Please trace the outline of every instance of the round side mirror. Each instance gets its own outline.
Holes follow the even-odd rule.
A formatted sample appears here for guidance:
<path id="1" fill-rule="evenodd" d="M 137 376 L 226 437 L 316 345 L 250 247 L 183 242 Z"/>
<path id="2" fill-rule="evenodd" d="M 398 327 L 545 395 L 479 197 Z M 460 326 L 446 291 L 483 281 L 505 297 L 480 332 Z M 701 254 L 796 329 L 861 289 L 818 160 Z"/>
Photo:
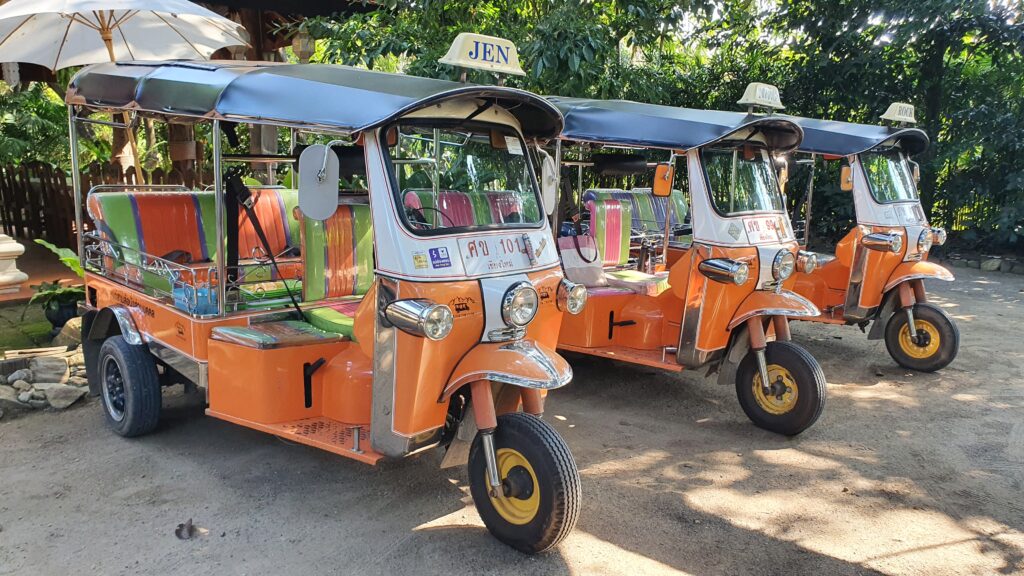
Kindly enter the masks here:
<path id="1" fill-rule="evenodd" d="M 558 181 L 558 171 L 553 158 L 548 154 L 542 150 L 538 149 L 541 160 L 541 174 L 540 183 L 542 200 L 546 214 L 550 216 L 553 212 L 557 201 Z"/>

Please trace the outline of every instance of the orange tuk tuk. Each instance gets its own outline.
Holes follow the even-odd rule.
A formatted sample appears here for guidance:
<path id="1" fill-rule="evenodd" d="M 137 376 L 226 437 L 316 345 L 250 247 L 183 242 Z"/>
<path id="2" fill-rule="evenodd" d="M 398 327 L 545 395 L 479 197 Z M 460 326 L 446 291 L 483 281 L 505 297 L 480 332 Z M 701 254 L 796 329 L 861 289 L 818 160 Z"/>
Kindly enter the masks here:
<path id="1" fill-rule="evenodd" d="M 473 500 L 487 528 L 501 541 L 530 554 L 553 547 L 574 527 L 580 507 L 580 479 L 572 455 L 558 433 L 541 418 L 546 391 L 568 384 L 572 369 L 555 351 L 562 314 L 580 312 L 587 292 L 563 279 L 534 168 L 533 139 L 554 137 L 562 127 L 561 113 L 545 99 L 518 89 L 451 82 L 327 65 L 289 65 L 254 62 L 134 62 L 89 66 L 74 77 L 67 94 L 75 161 L 83 126 L 99 123 L 121 127 L 120 117 L 189 124 L 212 140 L 213 186 L 98 186 L 83 199 L 96 230 L 82 236 L 80 249 L 87 272 L 83 338 L 90 390 L 99 396 L 111 430 L 125 437 L 153 432 L 160 420 L 162 387 L 178 383 L 205 389 L 208 415 L 371 464 L 435 448 L 446 449 L 442 467 L 466 463 Z M 249 154 L 238 139 L 237 126 L 246 125 L 277 149 L 276 153 Z M 282 179 L 298 178 L 297 188 L 255 183 L 253 177 L 273 181 L 281 167 L 292 167 Z M 75 194 L 82 195 L 76 164 Z"/>
<path id="2" fill-rule="evenodd" d="M 700 368 L 719 373 L 719 383 L 734 383 L 741 408 L 756 425 L 779 434 L 796 435 L 811 426 L 822 412 L 827 391 L 821 367 L 807 351 L 790 341 L 788 317 L 813 317 L 819 312 L 811 302 L 781 286 L 794 271 L 811 269 L 815 261 L 798 251 L 773 166 L 773 154 L 797 147 L 802 131 L 793 121 L 772 115 L 686 109 L 632 102 L 551 97 L 566 118 L 555 154 L 563 167 L 562 208 L 574 213 L 557 215 L 565 219 L 558 242 L 568 278 L 587 285 L 590 297 L 582 315 L 563 317 L 558 349 L 671 371 Z"/>
<path id="3" fill-rule="evenodd" d="M 889 354 L 901 367 L 928 372 L 939 370 L 954 360 L 959 348 L 959 328 L 944 310 L 926 300 L 925 279 L 952 281 L 954 276 L 944 267 L 926 260 L 931 246 L 945 243 L 946 230 L 929 226 L 916 189 L 920 169 L 909 157 L 925 150 L 930 142 L 924 131 L 907 126 L 914 121 L 914 109 L 910 104 L 894 103 L 882 118 L 899 124 L 895 127 L 868 125 L 792 117 L 804 130 L 805 137 L 797 152 L 798 163 L 810 166 L 806 191 L 795 209 L 803 214 L 804 237 L 801 242 L 805 249 L 809 242 L 816 164 L 840 162 L 839 189 L 851 194 L 857 224 L 835 245 L 834 254 L 817 256 L 821 265 L 810 272 L 797 272 L 786 285 L 821 308 L 822 315 L 803 319 L 864 328 L 870 323 L 869 339 L 884 339 Z"/>

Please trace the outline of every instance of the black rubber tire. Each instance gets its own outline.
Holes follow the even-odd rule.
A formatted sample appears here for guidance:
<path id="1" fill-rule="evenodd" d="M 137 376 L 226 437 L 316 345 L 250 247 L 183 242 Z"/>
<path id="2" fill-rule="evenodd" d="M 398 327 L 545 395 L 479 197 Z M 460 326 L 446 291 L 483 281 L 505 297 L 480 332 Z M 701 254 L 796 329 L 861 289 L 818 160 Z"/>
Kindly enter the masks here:
<path id="1" fill-rule="evenodd" d="M 162 401 L 159 378 L 153 357 L 144 345 L 129 345 L 120 334 L 106 339 L 100 348 L 97 365 L 99 382 L 101 387 L 101 404 L 109 426 L 116 433 L 124 437 L 135 437 L 151 432 L 158 424 Z M 107 385 L 108 370 L 112 370 L 114 366 L 119 370 L 123 383 L 123 395 L 124 399 L 123 416 L 119 421 L 113 414 L 108 401 L 108 395 L 102 391 Z"/>
<path id="2" fill-rule="evenodd" d="M 522 454 L 533 468 L 537 481 L 535 488 L 540 491 L 539 509 L 531 521 L 520 525 L 509 522 L 494 508 L 489 495 L 485 458 L 480 433 L 473 441 L 469 454 L 468 469 L 471 493 L 476 507 L 486 527 L 497 539 L 522 552 L 530 554 L 543 552 L 555 546 L 572 531 L 578 520 L 581 504 L 581 486 L 579 472 L 568 446 L 556 431 L 541 419 L 527 413 L 511 413 L 499 416 L 494 436 L 496 450 L 511 448 Z"/>
<path id="3" fill-rule="evenodd" d="M 893 359 L 900 365 L 906 368 L 923 372 L 933 372 L 943 368 L 950 364 L 958 354 L 960 337 L 958 328 L 954 321 L 940 308 L 930 303 L 919 303 L 914 305 L 913 312 L 915 321 L 920 320 L 926 321 L 936 328 L 940 337 L 940 344 L 935 353 L 926 358 L 915 358 L 906 354 L 899 343 L 899 334 L 903 327 L 907 325 L 907 318 L 904 310 L 897 310 L 889 319 L 886 325 L 885 336 L 886 348 Z"/>
<path id="4" fill-rule="evenodd" d="M 825 405 L 826 395 L 826 379 L 820 366 L 813 356 L 802 347 L 789 341 L 768 342 L 765 352 L 767 365 L 779 365 L 790 372 L 797 385 L 797 401 L 793 408 L 782 414 L 773 414 L 765 410 L 758 404 L 753 392 L 754 378 L 758 371 L 758 362 L 752 350 L 744 358 L 738 367 L 736 375 L 736 389 L 739 402 L 744 412 L 755 425 L 766 430 L 788 436 L 793 436 L 799 434 L 813 425 L 821 415 Z"/>

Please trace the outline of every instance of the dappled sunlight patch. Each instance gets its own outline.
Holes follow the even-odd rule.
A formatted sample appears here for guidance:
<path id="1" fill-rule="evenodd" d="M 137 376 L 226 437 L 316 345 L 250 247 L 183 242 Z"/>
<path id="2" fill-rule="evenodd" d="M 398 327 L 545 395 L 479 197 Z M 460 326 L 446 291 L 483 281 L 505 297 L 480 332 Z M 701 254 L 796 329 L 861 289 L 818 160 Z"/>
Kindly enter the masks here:
<path id="1" fill-rule="evenodd" d="M 474 527 L 485 528 L 470 498 L 466 506 L 460 509 L 423 523 L 414 527 L 412 531 L 423 531 L 463 527 Z"/>
<path id="2" fill-rule="evenodd" d="M 801 484 L 796 480 L 791 488 L 742 493 L 733 488 L 705 487 L 688 490 L 684 497 L 687 504 L 703 512 L 714 515 L 735 526 L 796 544 L 811 551 L 886 571 L 912 571 L 920 573 L 979 573 L 988 572 L 1005 564 L 1008 558 L 1018 558 L 1023 549 L 1020 532 L 1004 527 L 1000 534 L 1002 549 L 986 551 L 986 541 L 991 539 L 941 513 L 926 508 L 921 504 L 926 494 L 909 480 L 901 479 L 880 484 L 863 480 L 849 482 L 844 488 L 840 482 Z"/>
<path id="3" fill-rule="evenodd" d="M 877 386 L 869 388 L 858 386 L 845 386 L 843 387 L 830 387 L 829 392 L 833 396 L 841 398 L 847 398 L 860 404 L 883 403 L 887 405 L 909 408 L 920 408 L 920 401 L 906 394 L 901 393 L 891 388 L 885 388 Z M 887 384 L 891 386 L 893 382 L 889 380 L 881 380 L 878 384 Z"/>
<path id="4" fill-rule="evenodd" d="M 667 452 L 658 450 L 651 450 L 625 458 L 608 460 L 580 469 L 580 474 L 598 476 L 614 475 L 629 472 L 635 473 L 644 470 L 649 470 L 660 465 L 671 455 Z"/>
<path id="5" fill-rule="evenodd" d="M 568 574 L 581 575 L 602 575 L 621 574 L 624 567 L 628 567 L 628 574 L 664 574 L 685 575 L 689 573 L 619 546 L 577 528 L 556 550 L 572 564 Z M 544 573 L 543 568 L 536 573 Z"/>
<path id="6" fill-rule="evenodd" d="M 822 471 L 842 468 L 843 464 L 834 460 L 795 449 L 788 448 L 776 450 L 755 450 L 752 454 L 768 464 L 775 466 L 783 466 L 796 469 Z"/>

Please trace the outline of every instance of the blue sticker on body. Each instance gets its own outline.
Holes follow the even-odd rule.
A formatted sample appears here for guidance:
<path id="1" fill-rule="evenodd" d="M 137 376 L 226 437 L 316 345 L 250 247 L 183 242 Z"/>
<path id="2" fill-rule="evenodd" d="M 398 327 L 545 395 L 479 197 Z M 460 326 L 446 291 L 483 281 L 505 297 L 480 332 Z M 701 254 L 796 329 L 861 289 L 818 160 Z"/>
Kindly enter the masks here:
<path id="1" fill-rule="evenodd" d="M 451 260 L 450 260 L 448 248 L 444 247 L 438 248 L 429 248 L 429 255 L 432 268 L 446 268 L 451 267 Z"/>

